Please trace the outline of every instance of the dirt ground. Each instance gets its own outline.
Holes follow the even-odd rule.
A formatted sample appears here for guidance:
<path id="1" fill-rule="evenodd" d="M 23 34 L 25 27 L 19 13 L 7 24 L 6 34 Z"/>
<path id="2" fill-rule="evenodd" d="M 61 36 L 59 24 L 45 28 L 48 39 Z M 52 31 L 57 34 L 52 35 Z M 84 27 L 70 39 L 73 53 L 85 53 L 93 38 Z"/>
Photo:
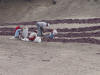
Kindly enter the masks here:
<path id="1" fill-rule="evenodd" d="M 12 40 L 8 39 L 12 36 L 0 36 L 0 75 L 100 75 L 100 57 L 99 59 L 100 53 L 100 46 L 98 45 L 93 44 L 89 44 L 83 43 L 85 44 L 79 43 L 58 43 L 50 42 L 52 43 L 43 42 L 41 43 L 25 42 L 18 40 Z"/>
<path id="2" fill-rule="evenodd" d="M 18 40 L 12 40 L 8 39 L 12 36 L 1 36 L 0 34 L 0 75 L 100 75 L 100 46 L 95 44 L 81 43 L 65 43 L 57 42 L 59 43 L 53 42 L 44 42 L 40 43 L 26 42 Z M 0 7 L 0 24 L 6 23 L 23 22 L 41 20 L 61 19 L 74 18 L 93 18 L 100 17 L 99 8 L 100 10 L 100 1 L 98 0 L 57 0 L 57 4 L 55 5 L 50 4 L 52 3 L 48 3 L 49 0 L 41 2 L 41 0 L 34 0 L 32 3 L 27 2 L 20 2 L 1 4 Z M 56 25 L 52 25 L 51 29 L 60 28 L 75 28 L 80 27 L 97 26 L 95 25 L 99 26 L 99 24 L 74 24 L 63 24 L 64 25 L 60 24 Z M 4 25 L 6 26 L 0 26 L 0 28 L 7 27 L 16 27 L 14 26 L 8 26 Z M 100 37 L 93 37 L 96 38 L 100 39 Z M 95 32 L 100 30 L 96 30 L 92 32 Z M 94 1 L 98 1 L 99 2 L 94 2 Z M 89 31 L 87 32 L 91 32 L 93 31 Z"/>

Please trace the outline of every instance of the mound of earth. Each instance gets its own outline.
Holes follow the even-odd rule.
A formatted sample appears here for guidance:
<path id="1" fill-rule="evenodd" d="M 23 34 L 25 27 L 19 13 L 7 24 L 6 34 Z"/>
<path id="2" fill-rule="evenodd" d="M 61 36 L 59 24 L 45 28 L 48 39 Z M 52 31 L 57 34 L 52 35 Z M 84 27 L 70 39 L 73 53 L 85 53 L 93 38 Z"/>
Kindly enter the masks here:
<path id="1" fill-rule="evenodd" d="M 100 1 L 98 0 L 55 0 L 58 2 L 54 5 L 52 2 L 52 0 L 3 0 L 3 1 L 1 0 L 0 3 L 0 23 L 16 22 L 20 22 L 41 20 L 45 20 L 49 19 L 47 20 L 54 19 L 59 19 L 74 18 L 87 18 L 100 17 L 100 12 L 99 14 L 100 8 L 100 4 L 99 6 Z"/>

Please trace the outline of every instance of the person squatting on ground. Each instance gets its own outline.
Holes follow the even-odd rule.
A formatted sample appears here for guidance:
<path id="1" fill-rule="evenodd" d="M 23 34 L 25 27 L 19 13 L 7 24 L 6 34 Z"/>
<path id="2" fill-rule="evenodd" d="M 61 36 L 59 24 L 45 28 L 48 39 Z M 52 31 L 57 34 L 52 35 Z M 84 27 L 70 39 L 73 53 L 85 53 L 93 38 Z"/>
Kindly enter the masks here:
<path id="1" fill-rule="evenodd" d="M 18 25 L 15 29 L 15 32 L 14 36 L 9 39 L 13 39 L 17 38 L 17 39 L 21 37 L 20 34 L 21 36 L 21 32 L 23 28 L 23 26 L 22 25 Z"/>
<path id="2" fill-rule="evenodd" d="M 20 25 L 16 27 L 15 32 L 14 38 L 15 36 L 15 38 L 19 38 L 20 36 L 21 30 L 24 28 L 22 27 L 24 26 Z"/>
<path id="3" fill-rule="evenodd" d="M 24 40 L 28 38 L 28 27 L 27 26 L 23 27 L 25 26 L 19 26 L 21 27 L 17 26 L 16 29 L 15 36 L 13 37 Z"/>
<path id="4" fill-rule="evenodd" d="M 11 39 L 15 39 L 15 38 L 19 39 L 23 39 L 23 40 L 27 38 L 28 36 L 28 27 L 25 27 L 21 25 L 20 25 L 16 27 L 14 37 L 10 38 Z"/>
<path id="5" fill-rule="evenodd" d="M 31 32 L 28 39 L 30 40 L 28 41 L 31 41 L 39 43 L 43 40 L 40 39 L 42 38 L 36 35 L 38 34 L 35 32 Z"/>
<path id="6" fill-rule="evenodd" d="M 44 28 L 50 26 L 50 24 L 46 22 L 37 22 L 36 24 L 37 26 L 37 31 L 38 29 L 37 34 L 37 36 L 41 36 L 39 37 L 43 36 Z"/>
<path id="7" fill-rule="evenodd" d="M 54 39 L 55 35 L 58 34 L 57 30 L 55 29 L 51 31 L 48 37 L 50 39 Z"/>
<path id="8" fill-rule="evenodd" d="M 56 34 L 58 34 L 57 30 L 55 29 L 53 29 L 50 33 L 44 36 L 45 39 L 54 39 Z"/>

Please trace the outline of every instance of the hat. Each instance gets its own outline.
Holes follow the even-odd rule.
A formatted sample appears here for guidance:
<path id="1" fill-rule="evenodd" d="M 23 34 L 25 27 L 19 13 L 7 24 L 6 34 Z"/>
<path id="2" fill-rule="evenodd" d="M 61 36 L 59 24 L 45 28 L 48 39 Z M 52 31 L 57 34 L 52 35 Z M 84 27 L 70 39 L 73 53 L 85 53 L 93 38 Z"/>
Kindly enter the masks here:
<path id="1" fill-rule="evenodd" d="M 56 29 L 54 29 L 53 32 L 54 36 L 55 35 L 58 33 Z"/>

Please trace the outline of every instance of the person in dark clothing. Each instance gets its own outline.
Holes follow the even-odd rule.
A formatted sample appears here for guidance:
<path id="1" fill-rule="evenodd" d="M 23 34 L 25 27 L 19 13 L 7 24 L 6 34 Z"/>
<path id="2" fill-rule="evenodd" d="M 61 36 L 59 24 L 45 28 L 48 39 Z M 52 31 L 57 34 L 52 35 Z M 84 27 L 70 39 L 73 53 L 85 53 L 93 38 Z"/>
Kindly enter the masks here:
<path id="1" fill-rule="evenodd" d="M 50 26 L 50 24 L 46 22 L 37 22 L 36 24 L 38 32 L 37 30 L 37 36 L 43 36 L 44 28 Z"/>

